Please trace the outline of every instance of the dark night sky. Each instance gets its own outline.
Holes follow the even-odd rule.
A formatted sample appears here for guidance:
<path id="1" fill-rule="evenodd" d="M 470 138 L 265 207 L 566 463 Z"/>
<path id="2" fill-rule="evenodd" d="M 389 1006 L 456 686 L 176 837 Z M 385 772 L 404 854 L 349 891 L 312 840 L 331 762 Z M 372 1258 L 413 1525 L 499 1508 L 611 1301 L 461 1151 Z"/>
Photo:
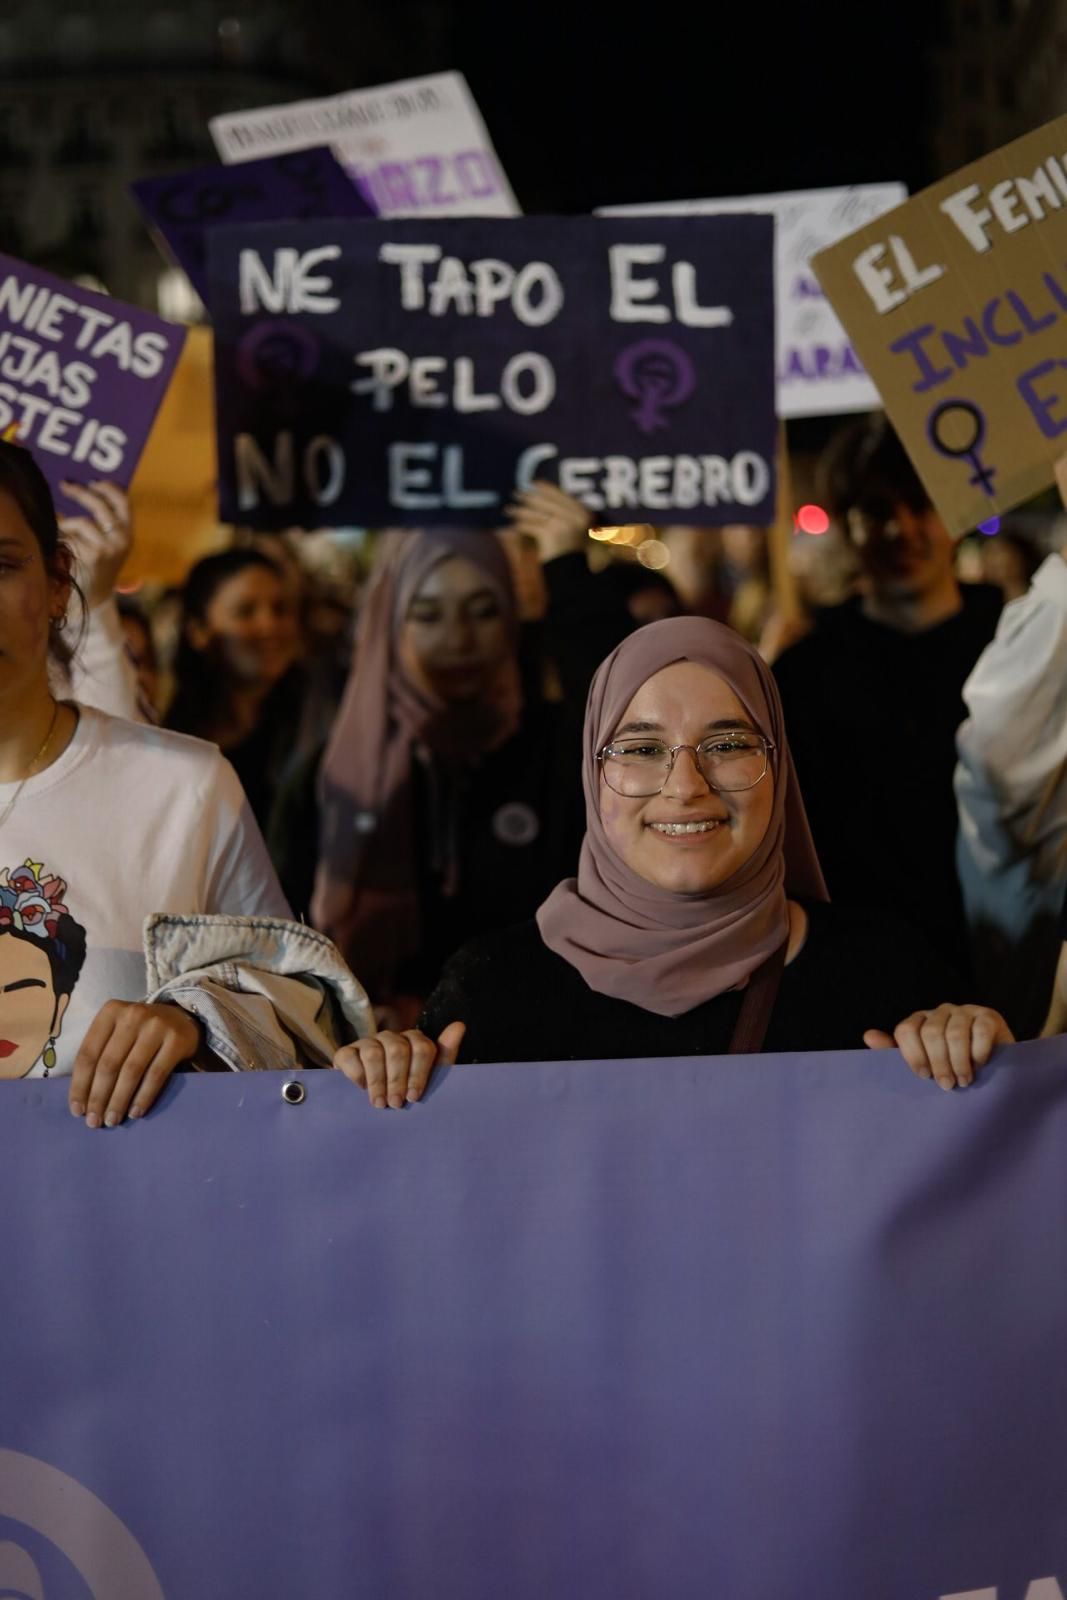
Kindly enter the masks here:
<path id="1" fill-rule="evenodd" d="M 934 178 L 929 151 L 930 128 L 939 108 L 931 60 L 941 0 L 900 0 L 888 16 L 884 8 L 826 0 L 790 7 L 752 0 L 690 5 L 667 0 L 596 5 L 556 0 L 464 0 L 420 5 L 391 0 L 382 65 L 400 75 L 455 66 L 466 72 L 521 203 L 529 211 L 585 211 L 599 203 L 749 192 L 901 178 L 913 190 Z M 374 80 L 334 52 L 330 68 L 351 85 Z M 625 26 L 621 19 L 628 13 L 644 21 Z"/>

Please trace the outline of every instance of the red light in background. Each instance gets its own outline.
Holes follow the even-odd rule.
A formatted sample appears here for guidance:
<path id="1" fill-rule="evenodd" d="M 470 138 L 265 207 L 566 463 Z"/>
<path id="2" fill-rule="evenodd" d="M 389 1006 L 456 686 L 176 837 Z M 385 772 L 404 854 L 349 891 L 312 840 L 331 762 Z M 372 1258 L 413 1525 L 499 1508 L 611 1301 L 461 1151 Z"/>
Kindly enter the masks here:
<path id="1" fill-rule="evenodd" d="M 824 534 L 828 531 L 830 524 L 829 516 L 823 508 L 814 504 L 807 504 L 800 507 L 796 513 L 795 524 L 798 530 L 809 535 L 818 536 Z"/>

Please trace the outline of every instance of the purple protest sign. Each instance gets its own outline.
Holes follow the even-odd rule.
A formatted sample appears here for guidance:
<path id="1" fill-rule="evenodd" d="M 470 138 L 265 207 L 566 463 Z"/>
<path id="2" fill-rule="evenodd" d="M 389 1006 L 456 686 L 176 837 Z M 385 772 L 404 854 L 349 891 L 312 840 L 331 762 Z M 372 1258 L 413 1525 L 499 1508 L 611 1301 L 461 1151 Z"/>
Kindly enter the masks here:
<path id="1" fill-rule="evenodd" d="M 10 1082 L 0 1096 L 0 1365 L 7 1378 L 0 1418 L 0 1591 L 62 1600 L 355 1595 L 396 1600 L 710 1600 L 1058 1599 L 1067 1588 L 1067 1415 L 1065 1229 L 1067 1225 L 1067 1040 L 1004 1051 L 974 1089 L 948 1096 L 912 1077 L 894 1053 L 456 1067 L 415 1108 L 381 1114 L 338 1073 L 304 1074 L 305 1103 L 287 1104 L 277 1074 L 179 1078 L 145 1123 L 92 1134 L 68 1115 L 63 1083 Z"/>
<path id="2" fill-rule="evenodd" d="M 11 430 L 19 443 L 30 447 L 53 489 L 60 511 L 80 512 L 58 489 L 60 481 L 88 482 L 105 479 L 128 488 L 184 343 L 185 330 L 141 310 L 0 254 L 0 434 Z"/>
<path id="3" fill-rule="evenodd" d="M 201 299 L 207 301 L 207 230 L 224 222 L 229 223 L 334 217 L 373 218 L 375 211 L 328 147 L 315 147 L 247 161 L 238 166 L 207 166 L 168 176 L 139 180 L 129 186 L 149 224 L 159 232 L 177 264 L 185 271 Z"/>
<path id="4" fill-rule="evenodd" d="M 222 518 L 259 526 L 450 523 L 497 526 L 514 491 L 543 476 L 584 501 L 600 522 L 769 523 L 775 507 L 773 224 L 769 217 L 666 219 L 525 218 L 226 226 L 210 230 L 208 301 L 214 325 Z"/>

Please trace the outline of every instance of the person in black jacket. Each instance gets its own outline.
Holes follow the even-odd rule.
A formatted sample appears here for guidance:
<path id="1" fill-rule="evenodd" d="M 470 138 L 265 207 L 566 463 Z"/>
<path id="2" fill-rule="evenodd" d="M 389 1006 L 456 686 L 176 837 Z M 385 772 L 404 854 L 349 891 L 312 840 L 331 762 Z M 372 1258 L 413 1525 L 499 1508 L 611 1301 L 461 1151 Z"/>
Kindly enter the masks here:
<path id="1" fill-rule="evenodd" d="M 999 591 L 983 585 L 959 586 L 954 573 L 954 545 L 895 434 L 882 418 L 853 425 L 835 444 L 825 464 L 826 494 L 857 550 L 863 569 L 861 596 L 817 613 L 814 632 L 782 654 L 774 668 L 815 839 L 829 888 L 836 904 L 885 906 L 924 928 L 945 957 L 962 966 L 967 948 L 962 902 L 955 867 L 957 812 L 953 787 L 956 731 L 966 715 L 962 687 L 996 629 L 1001 603 Z"/>
<path id="2" fill-rule="evenodd" d="M 995 1011 L 940 1001 L 954 982 L 922 939 L 890 916 L 830 907 L 793 768 L 774 679 L 756 651 L 731 630 L 708 619 L 684 618 L 651 624 L 628 638 L 601 667 L 590 690 L 582 754 L 587 826 L 577 877 L 559 884 L 530 923 L 470 943 L 449 962 L 416 1030 L 388 1031 L 341 1050 L 334 1063 L 384 1108 L 420 1098 L 434 1062 L 599 1059 L 900 1046 L 914 1072 L 947 1088 L 966 1084 L 1010 1031 Z"/>

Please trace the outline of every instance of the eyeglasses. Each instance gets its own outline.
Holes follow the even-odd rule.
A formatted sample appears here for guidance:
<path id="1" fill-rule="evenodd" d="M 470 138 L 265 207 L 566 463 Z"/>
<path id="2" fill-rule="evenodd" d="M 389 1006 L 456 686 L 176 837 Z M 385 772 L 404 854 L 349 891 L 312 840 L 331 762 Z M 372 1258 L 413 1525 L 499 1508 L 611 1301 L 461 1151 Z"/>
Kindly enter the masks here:
<path id="1" fill-rule="evenodd" d="M 650 797 L 661 792 L 669 780 L 677 754 L 684 749 L 690 753 L 709 788 L 718 792 L 741 792 L 755 787 L 766 775 L 773 744 L 761 735 L 744 730 L 733 730 L 705 740 L 697 748 L 684 743 L 669 748 L 661 741 L 646 739 L 625 739 L 605 746 L 598 754 L 605 780 L 616 793 L 631 798 Z"/>

